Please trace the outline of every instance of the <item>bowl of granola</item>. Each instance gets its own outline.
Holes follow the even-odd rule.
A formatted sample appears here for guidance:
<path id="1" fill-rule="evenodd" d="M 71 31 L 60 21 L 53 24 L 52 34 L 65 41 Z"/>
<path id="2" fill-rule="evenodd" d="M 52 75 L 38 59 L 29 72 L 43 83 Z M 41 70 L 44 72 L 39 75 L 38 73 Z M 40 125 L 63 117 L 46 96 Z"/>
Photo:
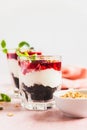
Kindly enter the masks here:
<path id="1" fill-rule="evenodd" d="M 79 118 L 87 117 L 87 90 L 82 90 L 84 89 L 79 90 L 75 90 L 74 89 L 70 90 L 64 90 L 56 91 L 53 96 L 54 96 L 56 107 L 60 111 L 66 116 L 72 117 Z"/>

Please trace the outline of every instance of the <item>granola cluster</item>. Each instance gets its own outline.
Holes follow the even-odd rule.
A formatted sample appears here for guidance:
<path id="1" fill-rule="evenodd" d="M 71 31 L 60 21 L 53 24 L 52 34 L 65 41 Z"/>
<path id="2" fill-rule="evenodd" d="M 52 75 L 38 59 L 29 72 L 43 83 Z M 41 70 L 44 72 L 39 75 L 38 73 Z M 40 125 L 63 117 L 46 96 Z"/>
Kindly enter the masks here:
<path id="1" fill-rule="evenodd" d="M 61 97 L 66 98 L 87 98 L 87 94 L 79 92 L 70 91 L 68 92 L 61 96 Z"/>

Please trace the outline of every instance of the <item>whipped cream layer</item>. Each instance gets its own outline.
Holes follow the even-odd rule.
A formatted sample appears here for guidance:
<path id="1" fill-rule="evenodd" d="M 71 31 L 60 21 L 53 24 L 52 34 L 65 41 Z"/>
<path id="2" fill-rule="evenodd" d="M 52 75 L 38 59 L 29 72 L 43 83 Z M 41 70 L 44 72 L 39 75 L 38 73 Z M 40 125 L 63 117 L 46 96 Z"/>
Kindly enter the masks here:
<path id="1" fill-rule="evenodd" d="M 61 84 L 62 80 L 61 81 L 62 77 L 61 71 L 59 71 L 52 69 L 45 69 L 47 70 L 33 71 L 25 74 L 25 75 L 22 73 L 21 72 L 20 77 L 21 83 L 23 83 L 28 87 L 33 86 L 35 84 L 41 84 L 45 86 L 48 86 L 52 88 L 57 87 Z"/>
<path id="2" fill-rule="evenodd" d="M 18 78 L 19 77 L 18 72 L 18 66 L 19 68 L 18 63 L 16 59 L 8 59 L 8 66 L 10 70 L 10 72 L 14 74 L 15 75 L 13 76 Z"/>

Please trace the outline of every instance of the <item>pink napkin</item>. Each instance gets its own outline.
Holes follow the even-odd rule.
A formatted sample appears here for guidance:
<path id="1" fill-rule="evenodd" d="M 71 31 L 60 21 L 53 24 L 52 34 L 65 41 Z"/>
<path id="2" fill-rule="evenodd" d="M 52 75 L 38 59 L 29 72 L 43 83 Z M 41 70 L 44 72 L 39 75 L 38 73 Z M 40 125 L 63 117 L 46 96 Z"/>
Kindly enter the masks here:
<path id="1" fill-rule="evenodd" d="M 85 68 L 74 66 L 66 66 L 62 68 L 62 76 L 63 78 L 62 89 L 75 88 L 80 89 L 84 88 L 82 89 L 87 88 L 87 69 Z"/>

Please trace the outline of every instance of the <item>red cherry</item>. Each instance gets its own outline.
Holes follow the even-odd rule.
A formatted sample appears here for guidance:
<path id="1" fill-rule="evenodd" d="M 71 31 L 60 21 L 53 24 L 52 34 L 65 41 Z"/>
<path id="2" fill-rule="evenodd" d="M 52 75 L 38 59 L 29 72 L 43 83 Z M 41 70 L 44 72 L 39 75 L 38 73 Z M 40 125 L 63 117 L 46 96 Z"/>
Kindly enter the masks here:
<path id="1" fill-rule="evenodd" d="M 31 55 L 35 54 L 40 55 L 43 53 L 41 52 L 29 51 L 28 54 Z"/>
<path id="2" fill-rule="evenodd" d="M 14 53 L 7 53 L 7 58 L 10 59 L 17 59 L 17 55 L 14 51 Z"/>
<path id="3" fill-rule="evenodd" d="M 61 69 L 61 62 L 55 62 L 57 63 L 53 63 L 53 68 L 56 70 L 60 71 Z"/>

